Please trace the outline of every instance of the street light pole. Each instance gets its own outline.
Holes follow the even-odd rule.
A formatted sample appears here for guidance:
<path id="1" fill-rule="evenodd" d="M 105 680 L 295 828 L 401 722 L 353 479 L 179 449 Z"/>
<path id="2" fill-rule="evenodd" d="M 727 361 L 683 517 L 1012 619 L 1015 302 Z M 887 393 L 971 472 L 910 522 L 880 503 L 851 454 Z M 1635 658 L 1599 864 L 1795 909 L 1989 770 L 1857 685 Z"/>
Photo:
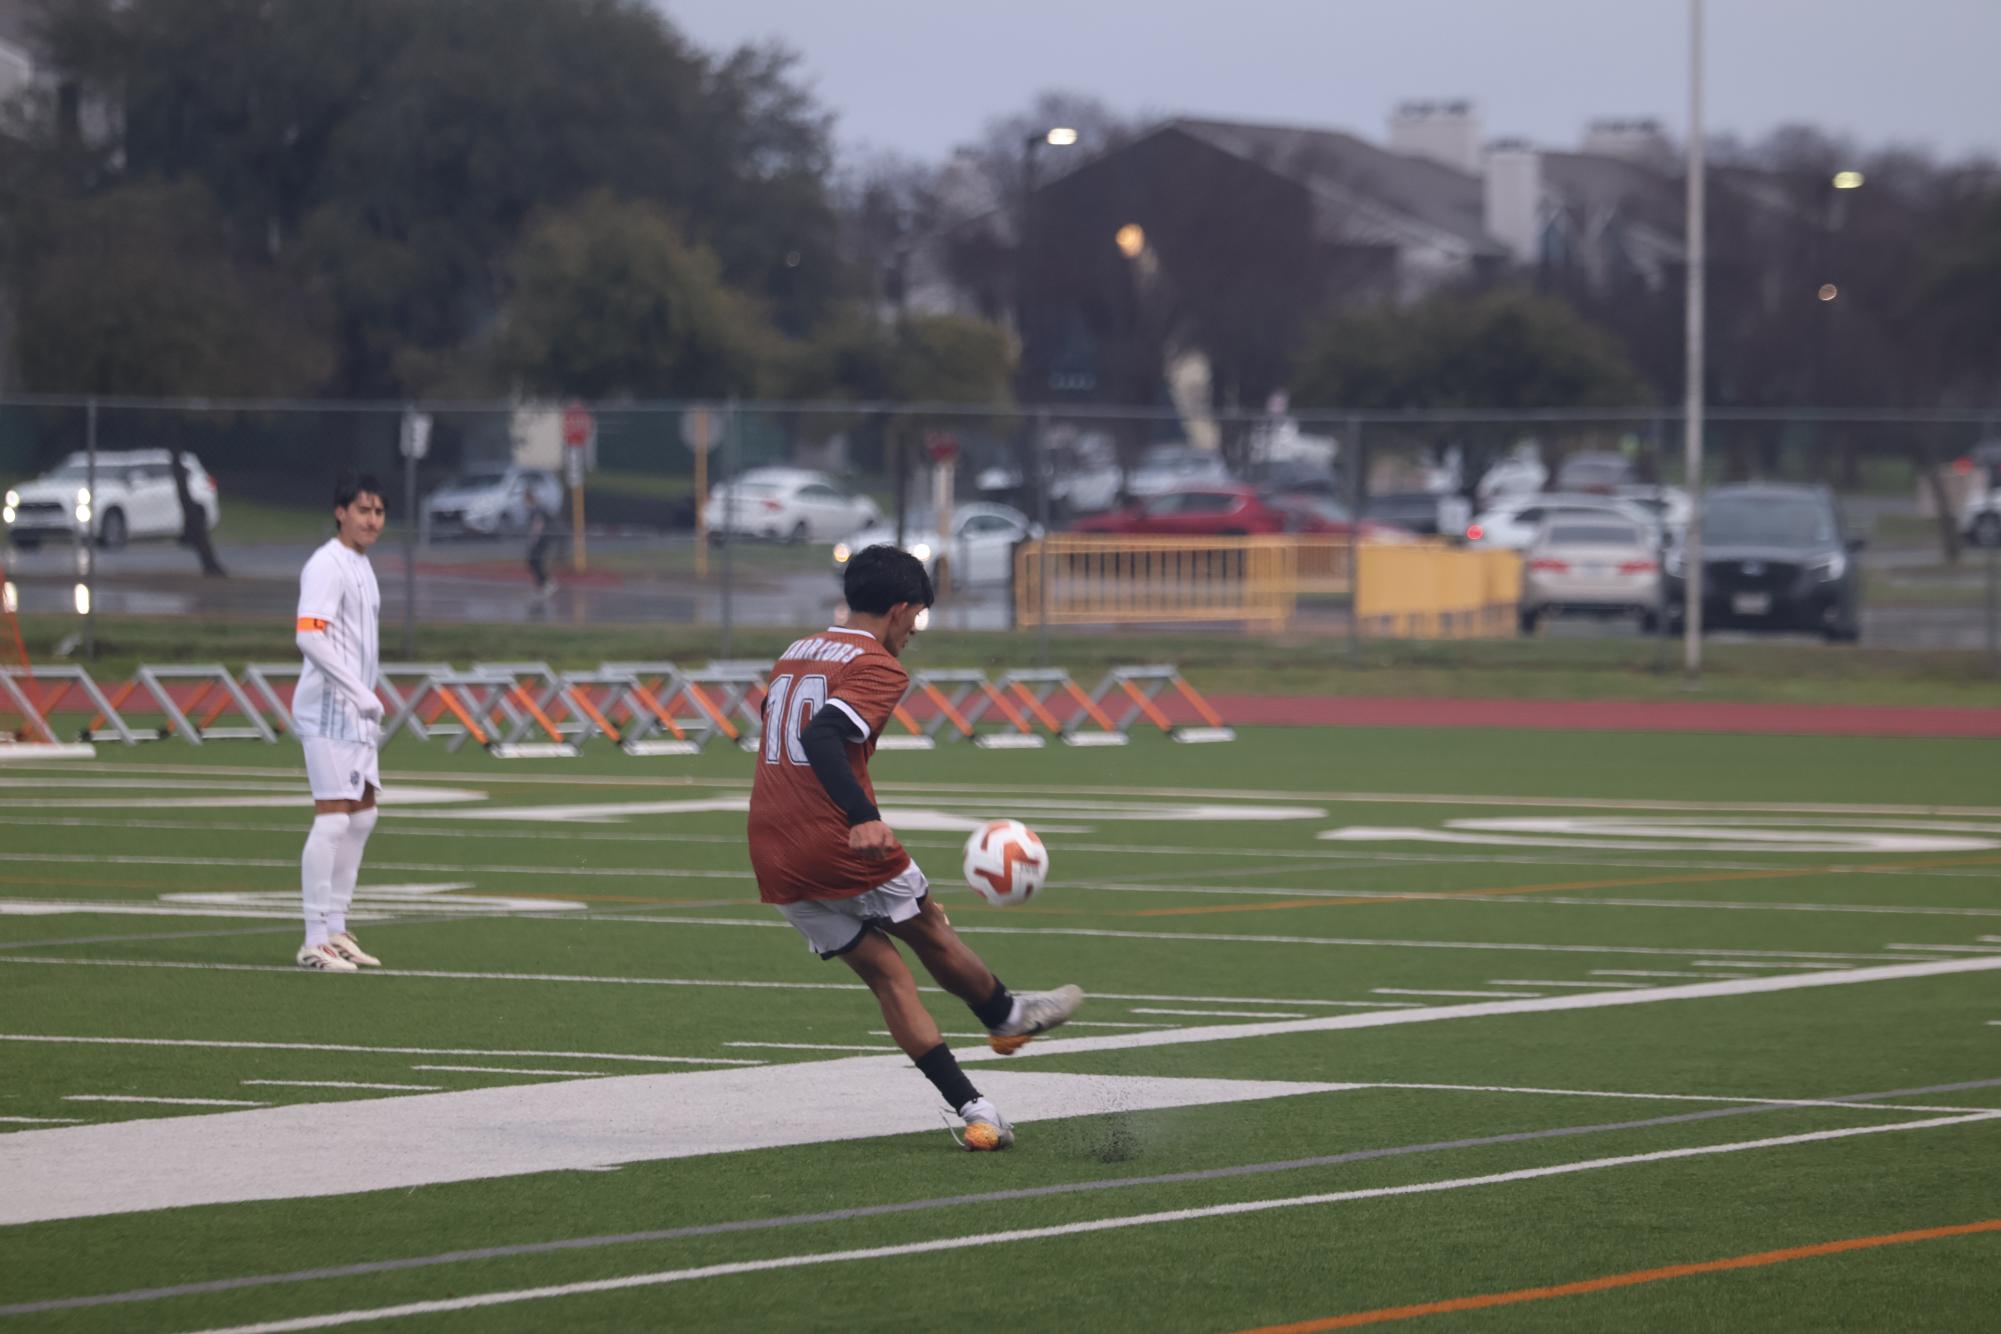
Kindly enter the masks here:
<path id="1" fill-rule="evenodd" d="M 1703 120 L 1703 0 L 1690 0 L 1689 95 L 1686 183 L 1686 231 L 1687 239 L 1686 286 L 1684 442 L 1685 483 L 1691 502 L 1683 550 L 1685 609 L 1684 667 L 1691 684 L 1699 678 L 1702 662 L 1703 565 L 1701 540 L 1705 349 L 1704 279 L 1706 259 L 1705 203 L 1706 171 Z"/>

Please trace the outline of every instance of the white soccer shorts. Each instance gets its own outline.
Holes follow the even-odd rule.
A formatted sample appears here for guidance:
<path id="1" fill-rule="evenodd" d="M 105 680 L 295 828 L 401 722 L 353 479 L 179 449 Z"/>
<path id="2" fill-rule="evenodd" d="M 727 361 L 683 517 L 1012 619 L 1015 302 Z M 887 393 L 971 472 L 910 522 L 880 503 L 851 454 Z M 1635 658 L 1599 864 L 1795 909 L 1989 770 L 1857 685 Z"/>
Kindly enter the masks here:
<path id="1" fill-rule="evenodd" d="M 901 923 L 917 916 L 929 888 L 928 880 L 914 862 L 905 871 L 881 885 L 852 898 L 824 900 L 806 900 L 773 906 L 801 933 L 810 948 L 823 959 L 832 959 L 854 948 L 869 930 L 879 925 Z"/>
<path id="2" fill-rule="evenodd" d="M 361 800 L 368 787 L 381 788 L 377 747 L 370 743 L 308 736 L 299 737 L 304 755 L 312 797 L 316 800 Z"/>

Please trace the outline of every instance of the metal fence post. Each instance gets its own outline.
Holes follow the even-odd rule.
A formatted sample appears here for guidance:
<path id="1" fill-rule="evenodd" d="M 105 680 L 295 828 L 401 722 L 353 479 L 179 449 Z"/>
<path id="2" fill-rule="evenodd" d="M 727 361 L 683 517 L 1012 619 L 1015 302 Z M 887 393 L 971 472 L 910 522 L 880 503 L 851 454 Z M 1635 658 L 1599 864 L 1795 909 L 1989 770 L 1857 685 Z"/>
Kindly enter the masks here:
<path id="1" fill-rule="evenodd" d="M 720 657 L 727 660 L 733 656 L 733 552 L 734 544 L 733 523 L 726 520 L 722 550 Z M 733 397 L 726 403 L 722 429 L 723 469 L 731 499 L 730 514 L 732 520 L 741 502 L 736 461 L 736 403 Z"/>
<path id="2" fill-rule="evenodd" d="M 95 659 L 95 614 L 94 577 L 95 555 L 94 528 L 100 503 L 97 488 L 98 402 L 93 396 L 86 404 L 86 438 L 87 466 L 86 487 L 90 498 L 88 511 L 92 518 L 84 523 L 79 573 L 81 578 L 82 608 L 84 615 L 83 642 L 84 657 L 88 660 Z"/>
<path id="3" fill-rule="evenodd" d="M 1349 607 L 1347 651 L 1351 660 L 1359 659 L 1360 651 L 1360 602 L 1361 572 L 1359 559 L 1360 533 L 1366 496 L 1366 459 L 1363 438 L 1363 426 L 1360 417 L 1350 416 L 1348 423 L 1348 440 L 1345 447 L 1350 457 L 1350 513 L 1348 551 L 1349 563 Z"/>
<path id="4" fill-rule="evenodd" d="M 1046 453 L 1047 413 L 1046 409 L 1037 411 L 1034 419 L 1031 452 L 1031 464 L 1034 470 L 1038 514 L 1037 521 L 1043 534 L 1037 545 L 1038 575 L 1038 589 L 1037 664 L 1045 668 L 1050 665 L 1051 652 L 1049 622 L 1051 561 L 1048 545 L 1050 537 L 1049 482 Z"/>
<path id="5" fill-rule="evenodd" d="M 2001 677 L 2001 544 L 1991 543 L 1986 547 L 1985 610 L 1985 643 L 1991 675 Z"/>

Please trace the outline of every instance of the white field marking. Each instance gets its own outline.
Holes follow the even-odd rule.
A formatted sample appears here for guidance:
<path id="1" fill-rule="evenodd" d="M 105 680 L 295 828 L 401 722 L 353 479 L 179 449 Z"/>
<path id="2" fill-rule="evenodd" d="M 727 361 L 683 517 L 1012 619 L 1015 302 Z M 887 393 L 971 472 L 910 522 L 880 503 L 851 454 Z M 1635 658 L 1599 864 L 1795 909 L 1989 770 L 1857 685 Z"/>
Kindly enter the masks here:
<path id="1" fill-rule="evenodd" d="M 1804 1107 L 1936 1113 L 1961 1113 L 2001 1109 L 1972 1108 L 1961 1106 L 1919 1105 L 1840 1099 L 1805 1099 L 1569 1089 L 1526 1086 L 1504 1086 L 1411 1082 L 1372 1082 L 1364 1086 L 1371 1088 L 1517 1094 L 1524 1095 L 1733 1104 L 1780 1107 Z"/>
<path id="2" fill-rule="evenodd" d="M 81 1118 L 61 1118 L 14 1116 L 0 1116 L 0 1122 L 19 1124 L 81 1124 Z"/>
<path id="3" fill-rule="evenodd" d="M 370 861 L 370 869 L 456 874 L 474 873 L 641 878 L 676 878 L 746 880 L 754 878 L 751 871 L 648 867 L 610 868 Z M 297 858 L 242 858 L 0 852 L 0 861 L 55 864 L 74 863 L 122 865 L 227 867 L 261 869 L 293 868 Z"/>
<path id="4" fill-rule="evenodd" d="M 1613 969 L 1593 969 L 1589 972 L 1595 976 L 1665 978 L 1714 978 L 1717 974 L 1688 971 Z"/>
<path id="5" fill-rule="evenodd" d="M 227 1107 L 262 1107 L 268 1104 L 255 1101 L 203 1098 L 164 1097 L 132 1095 L 101 1095 L 78 1094 L 63 1096 L 63 1101 L 109 1103 L 129 1103 Z"/>
<path id="6" fill-rule="evenodd" d="M 1909 944 L 1891 944 L 1883 947 L 1890 950 L 1921 952 L 1955 952 L 1980 954 L 2001 952 L 2001 945 Z"/>
<path id="7" fill-rule="evenodd" d="M 831 1139 L 939 1133 L 938 1097 L 907 1071 L 908 1058 L 896 1053 L 846 1056 L 753 1068 L 503 1084 L 455 1092 L 297 1103 L 265 1109 L 20 1131 L 0 1137 L 0 1225 L 252 1200 L 308 1198 L 824 1143 Z M 983 1073 L 980 1086 L 1018 1124 L 1083 1116 L 1226 1104 L 1346 1090 L 1344 1083 L 1131 1077 L 1006 1069 Z M 344 1165 L 339 1174 L 299 1171 L 298 1146 L 306 1142 Z"/>
<path id="8" fill-rule="evenodd" d="M 596 1071 L 438 1064 L 414 1064 L 409 1067 L 414 1071 L 437 1072 L 455 1072 L 539 1076 L 558 1076 L 583 1079 L 609 1077 L 609 1072 Z"/>
<path id="9" fill-rule="evenodd" d="M 0 1034 L 0 1041 L 78 1045 L 120 1045 L 182 1047 L 241 1050 L 276 1050 L 370 1054 L 580 1059 L 653 1064 L 758 1065 L 762 1062 L 619 1053 L 504 1049 L 444 1049 L 419 1047 L 225 1040 Z"/>
<path id="10" fill-rule="evenodd" d="M 1068 821 L 1234 822 L 1305 821 L 1325 819 L 1328 813 L 1320 807 L 1218 804 L 1175 804 L 1081 801 L 1052 805 L 985 794 L 958 802 L 928 794 L 943 805 L 978 804 L 978 813 L 935 808 L 885 807 L 882 818 L 894 828 L 934 832 L 960 832 L 978 827 L 987 818 L 1003 815 L 1039 822 Z M 451 811 L 409 811 L 404 818 L 541 823 L 610 823 L 640 817 L 671 815 L 742 813 L 749 809 L 748 795 L 660 801 L 491 806 Z"/>
<path id="11" fill-rule="evenodd" d="M 0 916 L 133 915 L 156 917 L 198 917 L 246 920 L 291 920 L 298 916 L 299 891 L 166 893 L 156 902 L 134 902 L 99 899 L 0 899 Z M 361 886 L 354 895 L 349 916 L 359 922 L 377 922 L 391 915 L 434 914 L 465 916 L 501 914 L 541 914 L 585 911 L 586 904 L 569 900 L 496 896 L 457 893 L 472 888 L 470 882 Z"/>
<path id="12" fill-rule="evenodd" d="M 151 792 L 159 789 L 159 783 L 143 777 L 126 780 L 105 776 L 89 777 L 37 776 L 0 776 L 0 790 L 17 788 L 42 789 L 86 789 L 104 791 L 131 789 Z M 263 782 L 223 781 L 209 781 L 202 786 L 212 791 L 264 793 L 285 791 L 297 795 L 300 785 L 296 782 L 264 781 Z"/>
<path id="13" fill-rule="evenodd" d="M 1692 966 L 1698 968 L 1779 970 L 1788 969 L 1811 969 L 1818 966 L 1812 963 L 1745 960 L 1712 960 L 1698 959 L 1693 961 Z M 1904 957 L 1886 953 L 1878 958 L 1893 958 Z"/>
<path id="14" fill-rule="evenodd" d="M 1316 837 L 1329 841 L 1437 843 L 1621 851 L 1663 851 L 1683 848 L 1709 852 L 1762 852 L 1840 854 L 1934 853 L 1984 851 L 2001 847 L 2001 840 L 1950 834 L 1927 835 L 1830 830 L 1809 834 L 1778 830 L 1648 827 L 1647 835 L 1584 837 L 1609 832 L 1615 827 L 1582 817 L 1570 820 L 1451 820 L 1445 828 L 1350 826 L 1324 831 Z M 1501 832 L 1510 829 L 1555 828 L 1568 825 L 1570 836 Z"/>
<path id="15" fill-rule="evenodd" d="M 1825 962 L 1877 962 L 1901 958 L 1895 954 L 1693 947 L 1687 949 L 1641 946 L 1609 946 L 1505 942 L 1417 940 L 1202 932 L 1193 930 L 1173 932 L 1091 928 L 975 926 L 955 925 L 959 935 L 1053 936 L 1086 938 L 1137 939 L 1205 943 L 1297 944 L 1378 948 L 1418 948 L 1638 955 L 1684 958 L 1695 953 L 1763 958 L 1778 957 Z M 573 920 L 628 922 L 667 926 L 694 925 L 788 929 L 788 923 L 749 918 L 703 918 L 662 915 L 646 916 L 591 915 Z"/>
<path id="16" fill-rule="evenodd" d="M 1268 1011 L 1226 1011 L 1195 1009 L 1132 1007 L 1130 1012 L 1134 1014 L 1262 1019 L 1267 1018 L 1303 1018 L 1307 1016 L 1302 1012 Z"/>
<path id="17" fill-rule="evenodd" d="M 302 784 L 291 793 L 266 795 L 251 794 L 187 797 L 132 796 L 128 797 L 68 797 L 45 799 L 8 798 L 9 808 L 168 810 L 286 808 L 304 810 L 311 801 Z M 467 804 L 487 801 L 487 793 L 468 789 L 399 787 L 381 789 L 377 799 L 384 807 L 405 807 L 420 804 Z M 401 817 L 419 813 L 414 810 L 397 810 Z"/>
<path id="18" fill-rule="evenodd" d="M 1480 1176 L 1438 1179 L 1399 1185 L 1123 1215 L 1061 1224 L 840 1251 L 811 1252 L 531 1288 L 514 1289 L 368 1309 L 359 1309 L 209 1330 L 203 1334 L 273 1334 L 653 1286 L 718 1277 L 914 1255 L 1363 1200 L 1444 1192 L 1643 1164 L 1795 1146 L 1874 1134 L 1901 1133 L 2001 1119 L 2001 1112 L 1943 1117 L 1582 1160 Z"/>
<path id="19" fill-rule="evenodd" d="M 896 1051 L 896 1047 L 883 1045 L 800 1043 L 746 1041 L 728 1041 L 721 1044 L 727 1048 L 859 1052 L 883 1053 Z"/>
<path id="20" fill-rule="evenodd" d="M 1618 988 L 1642 988 L 1649 984 L 1631 982 L 1539 980 L 1522 979 L 1488 979 L 1488 985 L 1503 987 L 1542 987 L 1595 989 Z"/>
<path id="21" fill-rule="evenodd" d="M 1164 1032 L 1088 1037 L 1039 1039 L 1009 1059 L 1083 1052 L 1222 1041 L 1374 1027 L 1739 996 L 1824 987 L 1894 981 L 2001 970 L 2001 956 L 1906 963 L 1836 971 L 1790 973 L 1668 985 L 1637 990 L 1621 990 L 1429 1006 L 1401 1010 L 1260 1023 L 1187 1027 Z M 960 1055 L 964 1063 L 998 1058 L 997 1052 L 970 1050 Z"/>
<path id="22" fill-rule="evenodd" d="M 1532 897 L 1516 896 L 1504 901 L 1532 906 L 1538 903 L 1571 906 L 1598 906 L 1753 911 L 1941 916 L 2001 917 L 2001 909 L 1934 906 L 1778 902 L 1764 903 L 1752 901 L 1574 898 L 1537 895 Z M 1883 873 L 1902 873 L 1893 867 L 1875 869 Z M 1869 868 L 1838 868 L 1843 872 Z M 1982 873 L 1992 877 L 1992 871 Z"/>
<path id="23" fill-rule="evenodd" d="M 1344 791 L 1250 790 L 1219 793 L 1202 789 L 1113 787 L 1098 785 L 1033 785 L 953 784 L 889 780 L 875 785 L 881 791 L 948 792 L 973 795 L 998 794 L 1159 797 L 1201 800 L 1262 800 L 1413 805 L 1461 805 L 1527 809 L 1591 809 L 1702 813 L 1717 812 L 1974 818 L 2001 820 L 2001 807 L 1816 803 L 1729 802 L 1633 798 L 1508 796 L 1488 794 L 1389 793 Z M 576 774 L 547 770 L 507 773 L 480 771 L 426 771 L 417 777 L 422 781 L 579 787 L 748 789 L 751 780 L 687 775 L 628 775 Z M 297 768 L 116 763 L 116 772 L 183 775 L 201 778 L 221 776 L 304 780 Z M 51 766 L 50 773 L 75 773 L 74 766 Z"/>
<path id="24" fill-rule="evenodd" d="M 282 911 L 274 909 L 233 909 L 216 906 L 179 906 L 111 900 L 29 899 L 0 898 L 0 916 L 117 915 L 181 918 L 219 918 L 239 920 L 264 920 L 297 918 L 298 910 Z"/>
<path id="25" fill-rule="evenodd" d="M 1527 998 L 1537 993 L 1516 991 L 1423 989 L 1386 987 L 1371 988 L 1372 994 L 1434 997 L 1469 998 Z"/>
<path id="26" fill-rule="evenodd" d="M 352 1089 L 394 1091 L 431 1092 L 439 1091 L 442 1086 L 414 1084 L 341 1081 L 248 1079 L 239 1081 L 243 1086 L 262 1086 Z"/>

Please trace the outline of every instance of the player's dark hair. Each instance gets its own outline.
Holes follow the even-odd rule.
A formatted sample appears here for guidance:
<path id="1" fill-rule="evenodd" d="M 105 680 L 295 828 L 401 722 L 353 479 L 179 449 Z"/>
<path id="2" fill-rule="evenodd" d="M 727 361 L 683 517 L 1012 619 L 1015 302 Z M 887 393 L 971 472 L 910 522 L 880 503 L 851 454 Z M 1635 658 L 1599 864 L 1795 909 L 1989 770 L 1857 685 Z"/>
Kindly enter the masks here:
<path id="1" fill-rule="evenodd" d="M 365 493 L 372 494 L 386 502 L 386 493 L 381 484 L 371 473 L 350 471 L 341 475 L 336 481 L 334 493 L 334 509 L 345 508 L 352 504 L 357 495 Z"/>
<path id="2" fill-rule="evenodd" d="M 899 602 L 930 607 L 935 600 L 934 587 L 922 561 L 909 552 L 889 544 L 877 544 L 862 549 L 849 560 L 843 578 L 845 601 L 852 611 L 873 615 L 884 614 Z"/>

